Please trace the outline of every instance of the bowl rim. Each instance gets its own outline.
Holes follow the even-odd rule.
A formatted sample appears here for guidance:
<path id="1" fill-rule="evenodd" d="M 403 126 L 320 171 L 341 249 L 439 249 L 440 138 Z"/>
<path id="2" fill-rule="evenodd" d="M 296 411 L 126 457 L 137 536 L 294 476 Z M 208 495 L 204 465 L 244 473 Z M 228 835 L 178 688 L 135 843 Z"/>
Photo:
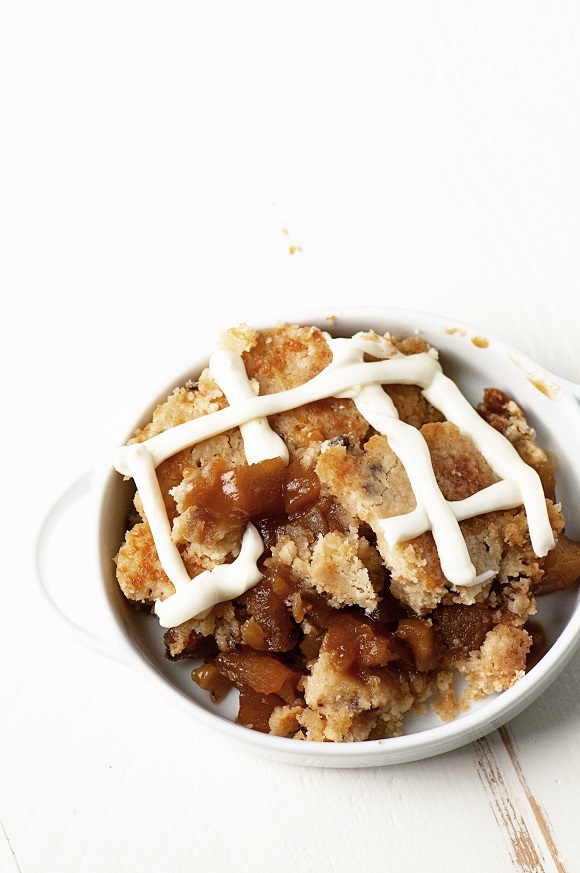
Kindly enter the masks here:
<path id="1" fill-rule="evenodd" d="M 510 688 L 484 701 L 480 706 L 459 715 L 451 721 L 399 736 L 381 739 L 339 743 L 325 742 L 302 742 L 286 737 L 280 737 L 251 730 L 205 708 L 174 685 L 138 650 L 108 592 L 107 601 L 116 627 L 124 641 L 122 660 L 154 679 L 159 689 L 175 703 L 208 727 L 218 730 L 267 756 L 323 766 L 360 766 L 405 762 L 440 754 L 466 744 L 503 725 L 535 700 L 564 668 L 580 645 L 580 598 L 557 638 L 536 665 Z M 448 325 L 449 330 L 465 331 L 474 336 L 481 336 L 482 330 L 456 319 L 417 310 L 394 307 L 360 306 L 291 311 L 274 317 L 251 320 L 252 326 L 260 329 L 282 323 L 311 324 L 321 326 L 329 320 L 359 322 L 364 318 L 370 327 L 391 322 L 417 322 L 417 331 Z M 487 340 L 501 354 L 517 358 L 525 366 L 544 374 L 563 391 L 559 400 L 575 410 L 580 433 L 580 407 L 570 388 L 573 384 L 551 374 L 522 352 L 484 331 Z M 102 541 L 104 524 L 108 516 L 107 497 L 111 489 L 117 490 L 122 479 L 111 466 L 103 465 L 97 490 L 97 558 L 104 573 Z M 200 372 L 207 363 L 211 350 L 208 343 L 188 368 L 189 373 Z M 136 427 L 148 420 L 149 410 L 142 410 L 127 434 L 132 435 Z M 166 391 L 181 383 L 179 374 Z M 152 409 L 165 393 L 160 391 Z"/>

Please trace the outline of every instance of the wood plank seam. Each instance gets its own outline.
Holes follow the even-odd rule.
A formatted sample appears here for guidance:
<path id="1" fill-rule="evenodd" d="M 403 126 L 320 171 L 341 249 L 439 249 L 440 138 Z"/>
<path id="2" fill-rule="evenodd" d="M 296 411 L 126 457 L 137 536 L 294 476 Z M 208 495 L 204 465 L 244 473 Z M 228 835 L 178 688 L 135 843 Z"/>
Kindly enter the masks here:
<path id="1" fill-rule="evenodd" d="M 518 756 L 518 752 L 514 737 L 507 726 L 503 726 L 498 732 L 511 761 L 527 799 L 558 873 L 567 873 L 559 854 L 552 829 L 547 815 L 532 793 L 526 779 Z"/>
<path id="2" fill-rule="evenodd" d="M 493 815 L 506 843 L 513 868 L 519 873 L 568 873 L 559 855 L 552 830 L 549 824 L 547 816 L 533 796 L 523 772 L 512 735 L 505 728 L 475 742 L 473 746 L 476 758 L 477 773 L 490 801 Z"/>

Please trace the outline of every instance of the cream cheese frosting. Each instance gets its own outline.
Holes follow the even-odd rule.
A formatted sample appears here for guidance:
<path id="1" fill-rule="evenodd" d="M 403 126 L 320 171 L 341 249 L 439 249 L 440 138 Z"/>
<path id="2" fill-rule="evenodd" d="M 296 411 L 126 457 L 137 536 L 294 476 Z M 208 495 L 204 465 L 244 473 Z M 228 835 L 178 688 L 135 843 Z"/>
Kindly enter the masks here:
<path id="1" fill-rule="evenodd" d="M 117 451 L 113 464 L 119 473 L 134 478 L 163 569 L 173 584 L 176 592 L 154 606 L 162 627 L 173 627 L 193 617 L 203 616 L 214 604 L 237 597 L 259 582 L 261 575 L 257 563 L 265 547 L 255 526 L 248 522 L 239 554 L 232 564 L 217 566 L 190 579 L 180 554 L 171 537 L 171 530 L 155 471 L 157 466 L 170 456 L 197 443 L 239 426 L 248 464 L 278 457 L 288 463 L 288 451 L 281 437 L 269 425 L 268 416 L 329 397 L 351 397 L 358 410 L 374 429 L 388 438 L 389 445 L 404 465 L 417 502 L 413 511 L 381 521 L 382 531 L 390 547 L 431 530 L 445 577 L 453 587 L 470 586 L 487 580 L 492 574 L 476 575 L 458 521 L 492 511 L 525 506 L 531 542 L 537 557 L 543 557 L 555 545 L 540 479 L 536 471 L 524 462 L 510 442 L 478 415 L 455 383 L 444 374 L 434 352 L 404 355 L 386 339 L 373 333 L 359 333 L 349 338 L 325 337 L 332 354 L 332 362 L 315 377 L 297 387 L 266 395 L 257 395 L 247 375 L 241 354 L 220 348 L 210 357 L 210 371 L 229 403 L 227 407 L 169 429 L 145 441 L 124 446 Z M 461 501 L 446 501 L 437 484 L 427 445 L 419 430 L 400 420 L 393 402 L 381 386 L 388 384 L 418 385 L 426 399 L 465 434 L 470 437 L 501 481 Z"/>

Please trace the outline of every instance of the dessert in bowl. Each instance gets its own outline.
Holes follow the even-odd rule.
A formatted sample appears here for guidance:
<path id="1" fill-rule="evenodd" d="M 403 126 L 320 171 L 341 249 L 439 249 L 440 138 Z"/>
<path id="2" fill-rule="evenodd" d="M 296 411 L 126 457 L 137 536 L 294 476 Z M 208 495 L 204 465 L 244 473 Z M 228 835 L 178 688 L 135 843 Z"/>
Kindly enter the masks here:
<path id="1" fill-rule="evenodd" d="M 334 313 L 302 313 L 269 325 L 243 326 L 224 332 L 216 350 L 175 381 L 130 432 L 99 492 L 101 571 L 120 649 L 178 702 L 204 721 L 269 756 L 321 766 L 368 766 L 412 760 L 452 749 L 500 725 L 534 699 L 564 665 L 578 644 L 580 617 L 576 579 L 580 573 L 580 554 L 572 512 L 580 485 L 573 449 L 580 429 L 580 410 L 564 387 L 499 342 L 442 318 L 397 310 L 363 309 Z"/>

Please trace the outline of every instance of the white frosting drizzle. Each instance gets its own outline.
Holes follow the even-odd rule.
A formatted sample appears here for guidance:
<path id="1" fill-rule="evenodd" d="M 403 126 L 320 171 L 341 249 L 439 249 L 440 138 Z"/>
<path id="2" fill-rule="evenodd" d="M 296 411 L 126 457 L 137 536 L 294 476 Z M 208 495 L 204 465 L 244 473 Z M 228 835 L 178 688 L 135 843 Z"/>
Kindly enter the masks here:
<path id="1" fill-rule="evenodd" d="M 495 510 L 504 510 L 518 507 L 522 502 L 520 492 L 516 483 L 508 480 L 502 480 L 460 501 L 449 501 L 448 504 L 458 522 L 490 511 L 488 506 L 493 505 Z M 387 543 L 392 549 L 397 543 L 411 539 L 429 530 L 429 519 L 422 507 L 417 506 L 413 511 L 404 515 L 383 519 L 380 524 Z"/>
<path id="2" fill-rule="evenodd" d="M 231 406 L 257 396 L 256 392 L 247 376 L 242 358 L 233 351 L 225 349 L 217 349 L 210 358 L 209 367 L 214 378 Z M 267 417 L 259 417 L 241 424 L 240 429 L 244 444 L 245 453 L 248 464 L 254 464 L 264 460 L 280 457 L 287 465 L 289 458 L 288 449 L 280 436 L 270 428 Z"/>
<path id="3" fill-rule="evenodd" d="M 140 496 L 144 511 L 152 533 L 160 562 L 165 572 L 173 583 L 176 591 L 189 583 L 190 579 L 178 549 L 171 537 L 171 529 L 164 503 L 160 491 L 155 469 L 155 464 L 145 442 L 134 445 L 131 455 L 131 473 Z"/>
<path id="4" fill-rule="evenodd" d="M 353 399 L 359 411 L 378 432 L 384 434 L 405 468 L 416 499 L 416 509 L 404 515 L 382 520 L 379 524 L 389 548 L 431 529 L 445 577 L 454 586 L 470 586 L 493 577 L 492 570 L 477 577 L 458 522 L 482 513 L 525 505 L 531 541 L 536 555 L 543 556 L 555 545 L 541 482 L 537 473 L 522 460 L 510 442 L 481 418 L 452 381 L 444 375 L 436 358 L 430 352 L 404 356 L 387 340 L 374 334 L 357 334 L 351 339 L 326 337 L 333 356 L 332 363 L 311 380 L 295 388 L 257 397 L 239 354 L 220 348 L 210 359 L 210 369 L 230 406 L 177 426 L 143 442 L 120 448 L 113 461 L 118 472 L 134 478 L 163 568 L 175 587 L 175 593 L 155 606 L 162 627 L 174 626 L 192 617 L 200 617 L 216 603 L 241 595 L 261 579 L 256 563 L 264 550 L 262 540 L 252 523 L 247 525 L 239 555 L 232 564 L 222 565 L 190 579 L 172 536 L 155 471 L 156 466 L 177 452 L 234 427 L 240 427 L 248 464 L 279 456 L 288 462 L 288 450 L 280 437 L 270 428 L 267 417 L 326 397 L 348 397 Z M 427 400 L 472 439 L 501 481 L 462 501 L 446 501 L 437 485 L 427 445 L 420 431 L 400 420 L 395 406 L 381 384 L 418 384 Z M 364 353 L 380 360 L 364 361 Z"/>
<path id="5" fill-rule="evenodd" d="M 155 610 L 162 627 L 173 627 L 194 616 L 204 618 L 210 608 L 217 603 L 237 597 L 258 583 L 263 576 L 256 565 L 264 550 L 264 544 L 260 535 L 254 525 L 249 522 L 243 535 L 240 553 L 233 563 L 219 565 L 196 576 L 194 584 L 188 579 L 186 585 L 180 584 L 175 593 L 162 601 L 156 601 Z"/>
<path id="6" fill-rule="evenodd" d="M 429 354 L 424 353 L 373 362 L 358 363 L 334 369 L 328 367 L 308 382 L 291 389 L 271 394 L 249 398 L 242 404 L 227 407 L 176 426 L 151 438 L 139 445 L 147 445 L 155 466 L 183 449 L 254 419 L 279 413 L 321 399 L 334 396 L 349 396 L 364 384 L 415 384 L 423 388 L 430 384 L 439 367 L 438 362 Z M 131 455 L 136 444 L 120 447 L 113 461 L 115 468 L 124 475 L 131 475 Z"/>

